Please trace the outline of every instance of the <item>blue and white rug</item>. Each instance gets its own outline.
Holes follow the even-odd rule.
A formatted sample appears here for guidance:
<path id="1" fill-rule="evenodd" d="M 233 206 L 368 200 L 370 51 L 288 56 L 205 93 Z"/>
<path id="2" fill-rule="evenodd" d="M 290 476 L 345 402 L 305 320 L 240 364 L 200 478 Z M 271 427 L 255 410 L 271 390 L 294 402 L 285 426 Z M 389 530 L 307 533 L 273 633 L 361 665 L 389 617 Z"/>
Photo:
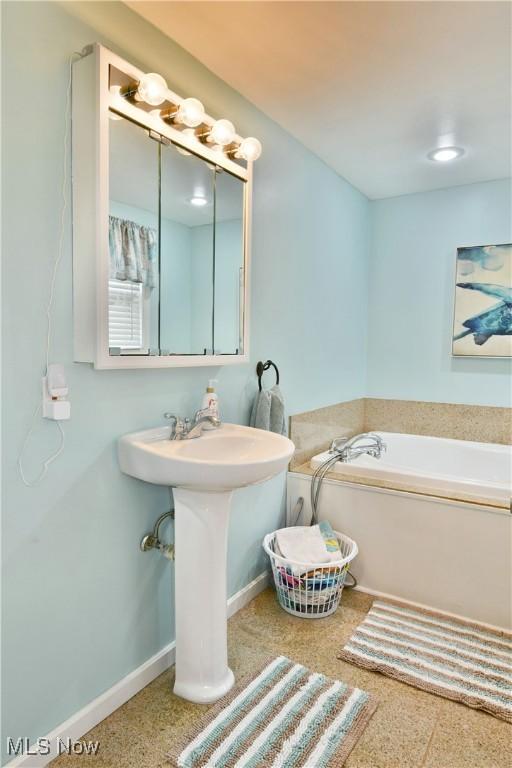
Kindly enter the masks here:
<path id="1" fill-rule="evenodd" d="M 211 709 L 181 746 L 167 756 L 176 768 L 292 768 L 340 768 L 360 737 L 377 705 L 376 700 L 366 692 L 348 686 L 340 681 L 330 679 L 284 657 L 280 656 L 267 663 L 253 676 L 242 681 Z"/>
<path id="2" fill-rule="evenodd" d="M 340 653 L 339 658 L 364 668 L 378 672 L 429 692 L 461 702 L 471 707 L 481 709 L 499 718 L 512 722 L 512 633 L 493 631 L 474 623 L 453 619 L 430 611 L 392 602 L 375 601 L 364 621 L 358 626 Z"/>

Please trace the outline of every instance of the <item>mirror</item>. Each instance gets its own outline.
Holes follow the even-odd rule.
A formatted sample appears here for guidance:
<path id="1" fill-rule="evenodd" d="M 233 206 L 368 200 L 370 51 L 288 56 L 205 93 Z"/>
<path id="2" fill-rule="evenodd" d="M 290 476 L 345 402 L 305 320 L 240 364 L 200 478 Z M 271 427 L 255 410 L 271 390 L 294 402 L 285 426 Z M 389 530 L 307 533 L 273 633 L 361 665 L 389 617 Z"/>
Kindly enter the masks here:
<path id="1" fill-rule="evenodd" d="M 161 266 L 162 272 L 161 295 L 161 349 L 184 354 L 212 354 L 213 288 L 214 173 L 214 169 L 201 159 L 172 144 L 162 147 L 161 180 Z"/>
<path id="2" fill-rule="evenodd" d="M 160 145 L 149 138 L 148 133 L 126 119 L 114 117 L 110 112 L 110 152 L 109 175 L 109 265 L 108 301 L 109 345 L 111 353 L 134 354 L 148 354 L 151 349 L 158 348 L 159 302 L 159 267 L 158 253 L 159 231 L 159 183 Z"/>
<path id="3" fill-rule="evenodd" d="M 108 290 L 109 300 L 109 355 L 243 355 L 245 272 L 244 225 L 245 184 L 243 180 L 177 145 L 151 137 L 146 129 L 111 112 L 110 133 L 109 242 L 110 270 Z"/>
<path id="4" fill-rule="evenodd" d="M 214 270 L 214 296 L 213 345 L 216 354 L 239 354 L 243 344 L 242 331 L 244 323 L 244 231 L 243 227 L 244 217 L 244 183 L 237 178 L 221 168 L 217 167 L 215 175 L 215 201 Z"/>

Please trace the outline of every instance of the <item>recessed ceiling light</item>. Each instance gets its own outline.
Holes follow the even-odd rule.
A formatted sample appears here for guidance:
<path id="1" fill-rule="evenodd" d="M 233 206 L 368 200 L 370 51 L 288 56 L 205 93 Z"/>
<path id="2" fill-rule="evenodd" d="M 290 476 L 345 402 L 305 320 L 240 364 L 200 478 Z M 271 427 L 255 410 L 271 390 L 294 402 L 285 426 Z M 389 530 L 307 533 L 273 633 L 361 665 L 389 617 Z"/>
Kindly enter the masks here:
<path id="1" fill-rule="evenodd" d="M 202 207 L 207 205 L 208 204 L 208 200 L 204 197 L 200 196 L 194 196 L 190 198 L 189 199 L 189 203 L 197 207 Z"/>
<path id="2" fill-rule="evenodd" d="M 443 147 L 435 149 L 428 153 L 428 158 L 436 162 L 449 162 L 462 156 L 466 153 L 462 148 L 454 146 L 450 146 L 448 147 Z"/>

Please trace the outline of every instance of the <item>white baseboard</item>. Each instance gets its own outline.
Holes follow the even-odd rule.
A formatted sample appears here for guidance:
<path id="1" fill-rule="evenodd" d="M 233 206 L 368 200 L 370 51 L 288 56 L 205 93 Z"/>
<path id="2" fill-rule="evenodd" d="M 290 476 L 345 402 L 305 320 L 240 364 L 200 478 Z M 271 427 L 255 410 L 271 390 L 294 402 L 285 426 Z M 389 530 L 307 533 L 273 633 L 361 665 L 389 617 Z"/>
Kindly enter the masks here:
<path id="1" fill-rule="evenodd" d="M 173 641 L 124 678 L 61 724 L 40 740 L 40 750 L 38 754 L 35 745 L 30 750 L 36 754 L 21 754 L 6 764 L 5 768 L 43 768 L 59 755 L 59 745 L 70 739 L 72 743 L 80 738 L 136 694 L 172 665 L 175 661 L 175 644 Z M 269 572 L 263 572 L 254 580 L 229 598 L 227 605 L 229 618 L 241 609 L 266 588 L 269 582 Z"/>
<path id="2" fill-rule="evenodd" d="M 229 598 L 227 603 L 228 609 L 228 619 L 244 607 L 269 585 L 269 572 L 265 571 L 260 574 L 252 581 Z"/>
<path id="3" fill-rule="evenodd" d="M 510 628 L 502 627 L 483 622 L 477 619 L 453 613 L 431 606 L 425 604 L 412 601 L 399 596 L 374 590 L 358 584 L 353 590 L 362 592 L 383 600 L 393 600 L 401 602 L 408 605 L 412 608 L 419 608 L 435 612 L 449 619 L 453 619 L 477 623 L 484 628 L 494 631 L 500 631 L 510 632 Z"/>

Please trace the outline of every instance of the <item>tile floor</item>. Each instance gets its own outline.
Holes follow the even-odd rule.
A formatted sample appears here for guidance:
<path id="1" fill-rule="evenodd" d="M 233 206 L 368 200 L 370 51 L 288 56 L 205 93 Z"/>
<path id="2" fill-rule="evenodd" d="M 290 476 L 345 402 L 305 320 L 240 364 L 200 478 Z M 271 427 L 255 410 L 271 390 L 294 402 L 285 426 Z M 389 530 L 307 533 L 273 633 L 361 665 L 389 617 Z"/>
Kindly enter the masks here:
<path id="1" fill-rule="evenodd" d="M 288 615 L 279 608 L 274 591 L 267 589 L 229 621 L 230 665 L 237 677 L 254 670 L 267 656 L 283 654 L 315 670 L 375 694 L 380 703 L 364 734 L 345 763 L 346 768 L 510 768 L 512 764 L 512 726 L 489 715 L 416 689 L 378 674 L 357 668 L 336 658 L 337 651 L 369 609 L 372 598 L 362 593 L 345 591 L 340 609 L 334 615 L 321 620 L 305 620 Z M 172 692 L 173 668 L 158 678 L 83 738 L 100 741 L 99 753 L 96 757 L 62 756 L 51 763 L 52 768 L 161 768 L 168 765 L 165 755 L 175 739 L 180 738 L 204 709 L 205 705 L 195 705 L 175 697 Z"/>

